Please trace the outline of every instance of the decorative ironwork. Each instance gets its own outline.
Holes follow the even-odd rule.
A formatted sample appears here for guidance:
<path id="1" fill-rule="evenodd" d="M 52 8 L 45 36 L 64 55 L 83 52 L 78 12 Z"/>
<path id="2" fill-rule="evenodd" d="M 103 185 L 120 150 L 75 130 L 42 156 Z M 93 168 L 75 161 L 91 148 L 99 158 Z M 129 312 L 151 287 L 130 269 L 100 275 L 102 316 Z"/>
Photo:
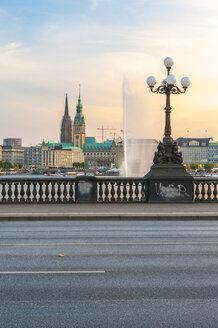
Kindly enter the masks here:
<path id="1" fill-rule="evenodd" d="M 162 142 L 159 143 L 157 152 L 156 152 L 153 160 L 154 164 L 165 164 L 169 163 L 178 164 L 182 164 L 182 153 L 178 152 L 178 148 L 175 141 L 171 138 L 171 119 L 170 114 L 171 116 L 170 95 L 173 94 L 182 94 L 186 92 L 187 88 L 191 81 L 186 77 L 181 80 L 181 82 L 183 85 L 183 89 L 178 88 L 180 87 L 174 85 L 176 80 L 174 75 L 170 75 L 171 66 L 174 64 L 172 58 L 166 58 L 164 62 L 167 70 L 167 78 L 163 80 L 162 84 L 155 89 L 153 88 L 156 83 L 156 79 L 152 76 L 147 79 L 147 82 L 150 88 L 152 93 L 164 94 L 166 95 L 165 118 L 165 135 Z M 166 64 L 169 63 L 169 65 Z"/>

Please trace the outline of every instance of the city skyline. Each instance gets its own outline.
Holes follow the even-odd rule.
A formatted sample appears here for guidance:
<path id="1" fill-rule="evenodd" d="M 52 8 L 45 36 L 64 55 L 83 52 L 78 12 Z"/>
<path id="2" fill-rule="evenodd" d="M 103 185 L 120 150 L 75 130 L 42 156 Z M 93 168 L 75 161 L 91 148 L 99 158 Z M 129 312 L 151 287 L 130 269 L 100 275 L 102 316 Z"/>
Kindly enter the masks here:
<path id="1" fill-rule="evenodd" d="M 218 68 L 215 59 L 218 42 L 216 37 L 218 6 L 214 0 L 201 4 L 196 1 L 156 1 L 152 3 L 146 0 L 126 1 L 105 0 L 63 1 L 39 0 L 36 5 L 33 1 L 23 0 L 19 2 L 12 0 L 4 4 L 0 4 L 0 84 L 0 104 L 1 126 L 0 142 L 7 137 L 22 137 L 24 145 L 37 144 L 44 139 L 58 140 L 66 93 L 68 94 L 70 117 L 75 115 L 78 93 L 78 85 L 82 84 L 81 95 L 87 127 L 87 136 L 99 136 L 97 129 L 101 125 L 117 128 L 117 137 L 122 126 L 122 86 L 124 75 L 128 81 L 129 89 L 128 99 L 130 120 L 132 121 L 132 130 L 136 137 L 148 137 L 161 139 L 163 133 L 165 100 L 163 96 L 155 96 L 149 93 L 145 82 L 148 75 L 155 75 L 159 83 L 165 76 L 163 61 L 165 57 L 170 56 L 175 60 L 172 73 L 176 75 L 179 86 L 181 77 L 189 76 L 192 83 L 187 93 L 181 97 L 172 96 L 172 134 L 174 138 L 187 135 L 187 129 L 190 137 L 212 137 L 218 139 L 217 125 L 218 97 L 216 90 Z"/>

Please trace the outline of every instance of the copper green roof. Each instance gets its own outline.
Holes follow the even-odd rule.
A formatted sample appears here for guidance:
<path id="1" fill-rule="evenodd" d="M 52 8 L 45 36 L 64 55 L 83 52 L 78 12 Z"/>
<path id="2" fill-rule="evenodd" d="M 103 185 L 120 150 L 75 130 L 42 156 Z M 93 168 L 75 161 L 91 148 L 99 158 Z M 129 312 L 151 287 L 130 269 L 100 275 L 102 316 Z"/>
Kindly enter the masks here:
<path id="1" fill-rule="evenodd" d="M 87 143 L 87 142 L 84 144 L 83 151 L 96 151 L 94 152 L 101 151 L 110 151 L 112 144 L 112 142 L 96 143 L 98 142 L 94 143 Z"/>
<path id="2" fill-rule="evenodd" d="M 85 143 L 96 143 L 96 138 L 94 137 L 86 137 L 85 139 Z"/>
<path id="3" fill-rule="evenodd" d="M 82 111 L 83 107 L 81 101 L 80 95 L 80 91 L 79 90 L 79 95 L 77 107 L 76 106 L 77 110 L 76 114 L 74 118 L 74 124 L 76 121 L 78 117 L 80 123 L 81 125 L 84 120 L 84 117 Z"/>
<path id="4" fill-rule="evenodd" d="M 53 141 L 48 141 L 50 142 L 46 143 L 46 146 L 49 147 L 58 147 L 62 145 L 62 150 L 75 150 L 80 149 L 79 147 L 75 147 L 74 148 L 73 143 L 57 143 Z"/>
<path id="5" fill-rule="evenodd" d="M 218 147 L 218 142 L 212 142 L 214 143 L 209 143 L 208 146 L 211 147 Z"/>

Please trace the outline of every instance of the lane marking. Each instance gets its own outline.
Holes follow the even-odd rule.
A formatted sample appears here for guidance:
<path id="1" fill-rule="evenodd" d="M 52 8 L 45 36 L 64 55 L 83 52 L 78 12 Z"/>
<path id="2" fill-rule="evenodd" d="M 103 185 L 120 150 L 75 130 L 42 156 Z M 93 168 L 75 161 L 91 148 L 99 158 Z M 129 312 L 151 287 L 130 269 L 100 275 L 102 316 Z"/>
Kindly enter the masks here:
<path id="1" fill-rule="evenodd" d="M 111 216 L 115 215 L 124 217 L 127 216 L 166 216 L 188 216 L 186 215 L 191 216 L 189 215 L 196 216 L 205 216 L 205 215 L 209 216 L 213 215 L 218 216 L 218 212 L 140 212 L 142 213 L 136 212 L 85 212 L 81 212 L 67 213 L 63 212 L 63 213 L 59 212 L 55 213 L 29 213 L 23 212 L 25 213 L 0 213 L 0 217 L 14 217 L 14 216 L 18 217 L 29 216 L 34 217 L 43 216 L 41 217 L 48 216 L 68 216 L 72 217 L 79 216 L 77 217 L 84 216 L 90 217 L 99 216 Z"/>
<path id="2" fill-rule="evenodd" d="M 10 274 L 8 275 L 17 274 L 103 274 L 106 272 L 103 270 L 98 270 L 96 271 L 2 271 L 1 270 L 0 275 L 5 275 Z"/>
<path id="3" fill-rule="evenodd" d="M 0 246 L 106 246 L 115 245 L 119 246 L 124 245 L 124 246 L 131 245 L 211 245 L 218 245 L 218 241 L 195 241 L 185 242 L 180 241 L 182 242 L 114 242 L 116 243 L 110 242 L 95 242 L 93 243 L 89 242 L 85 243 L 81 242 L 69 243 L 29 243 L 23 244 L 25 243 L 19 244 L 14 244 L 10 243 L 6 244 L 0 244 Z"/>

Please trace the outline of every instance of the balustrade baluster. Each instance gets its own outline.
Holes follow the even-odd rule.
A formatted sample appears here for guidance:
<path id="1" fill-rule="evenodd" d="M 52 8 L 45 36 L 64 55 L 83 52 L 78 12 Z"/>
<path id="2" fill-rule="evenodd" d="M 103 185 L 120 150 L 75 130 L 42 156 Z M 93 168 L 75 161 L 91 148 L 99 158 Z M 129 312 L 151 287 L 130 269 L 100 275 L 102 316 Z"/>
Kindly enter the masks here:
<path id="1" fill-rule="evenodd" d="M 129 197 L 128 201 L 133 202 L 133 182 L 129 182 Z"/>
<path id="2" fill-rule="evenodd" d="M 24 198 L 25 194 L 25 182 L 20 182 L 20 202 L 25 202 L 25 196 Z"/>
<path id="3" fill-rule="evenodd" d="M 138 201 L 139 201 L 139 182 L 135 182 L 135 199 L 133 200 Z"/>
<path id="4" fill-rule="evenodd" d="M 26 183 L 27 187 L 26 192 L 27 199 L 26 197 L 26 202 L 30 203 L 31 201 L 31 187 L 30 189 L 31 185 L 31 183 L 32 182 L 28 181 Z"/>
<path id="5" fill-rule="evenodd" d="M 123 201 L 126 202 L 127 200 L 127 182 L 123 182 Z"/>
<path id="6" fill-rule="evenodd" d="M 122 198 L 121 200 L 121 182 L 117 182 L 117 202 L 121 202 Z"/>
<path id="7" fill-rule="evenodd" d="M 200 200 L 200 185 L 199 187 L 200 183 L 198 182 L 195 183 L 196 188 L 195 193 L 195 202 L 199 202 Z"/>
<path id="8" fill-rule="evenodd" d="M 105 202 L 108 202 L 109 200 L 109 187 L 108 189 L 109 182 L 105 182 Z"/>
<path id="9" fill-rule="evenodd" d="M 111 200 L 110 198 L 111 202 L 113 202 L 115 201 L 115 183 L 113 180 L 111 183 Z"/>
<path id="10" fill-rule="evenodd" d="M 18 199 L 19 194 L 18 187 L 19 183 L 18 182 L 14 182 L 14 202 L 17 203 L 19 202 L 19 197 Z"/>
<path id="11" fill-rule="evenodd" d="M 2 182 L 2 203 L 5 203 L 6 201 L 6 182 Z"/>
<path id="12" fill-rule="evenodd" d="M 38 201 L 37 196 L 38 192 L 37 194 L 37 182 L 34 181 L 33 184 L 33 189 L 32 194 L 33 192 L 33 197 L 32 201 L 35 202 L 37 202 Z"/>
<path id="13" fill-rule="evenodd" d="M 56 192 L 55 188 L 56 186 L 56 182 L 52 181 L 51 182 L 51 202 L 54 203 L 56 202 L 56 197 L 55 199 Z"/>
<path id="14" fill-rule="evenodd" d="M 213 196 L 214 194 L 213 201 L 216 202 L 217 200 L 217 184 L 218 183 L 214 182 L 214 187 Z"/>
<path id="15" fill-rule="evenodd" d="M 100 181 L 98 183 L 98 188 L 99 188 L 97 197 L 99 202 L 103 202 L 103 183 L 104 182 Z"/>
<path id="16" fill-rule="evenodd" d="M 75 183 L 71 181 L 69 183 L 69 202 L 71 203 L 75 201 L 74 196 L 74 187 Z"/>
<path id="17" fill-rule="evenodd" d="M 201 184 L 202 187 L 201 192 L 202 197 L 201 197 L 200 201 L 203 201 L 201 202 L 205 201 L 205 194 L 206 196 L 205 185 L 207 183 L 203 182 Z"/>
<path id="18" fill-rule="evenodd" d="M 50 202 L 50 200 L 49 196 L 50 192 L 49 188 L 50 182 L 46 181 L 45 184 L 45 202 L 48 203 Z"/>
<path id="19" fill-rule="evenodd" d="M 62 196 L 61 187 L 62 183 L 61 182 L 57 182 L 57 189 L 58 187 L 57 192 L 57 197 L 58 195 L 57 200 L 57 202 L 62 202 L 61 194 Z"/>
<path id="20" fill-rule="evenodd" d="M 11 203 L 13 201 L 12 196 L 12 183 L 14 182 L 9 181 L 8 184 L 8 198 L 7 202 Z"/>
<path id="21" fill-rule="evenodd" d="M 43 189 L 44 183 L 40 181 L 38 184 L 39 188 L 39 202 L 44 202 L 43 195 Z"/>
<path id="22" fill-rule="evenodd" d="M 62 185 L 63 187 L 63 202 L 66 203 L 68 202 L 67 194 L 68 196 L 67 188 L 68 182 L 64 181 Z"/>
<path id="23" fill-rule="evenodd" d="M 208 186 L 207 191 L 207 199 L 206 199 L 209 203 L 212 199 L 211 197 L 212 193 L 212 189 L 211 191 L 212 185 L 212 183 L 210 182 L 208 182 L 207 185 Z"/>

